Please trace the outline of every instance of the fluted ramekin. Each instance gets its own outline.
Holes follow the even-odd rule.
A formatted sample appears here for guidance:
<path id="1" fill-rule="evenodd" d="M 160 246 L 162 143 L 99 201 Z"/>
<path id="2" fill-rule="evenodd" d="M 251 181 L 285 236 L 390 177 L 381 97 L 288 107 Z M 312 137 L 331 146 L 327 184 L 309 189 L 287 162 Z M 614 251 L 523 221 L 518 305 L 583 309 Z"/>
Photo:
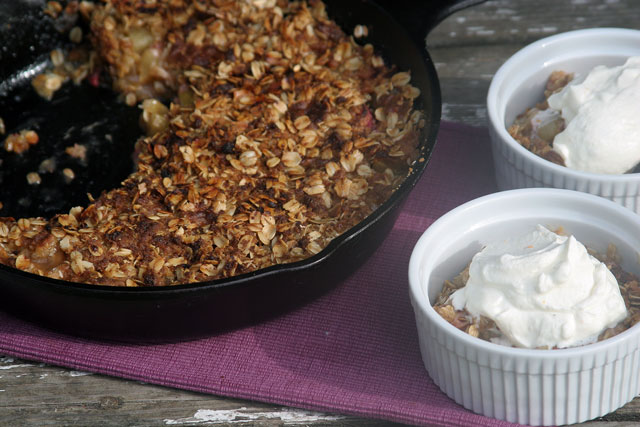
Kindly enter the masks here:
<path id="1" fill-rule="evenodd" d="M 640 213 L 640 173 L 613 175 L 591 173 L 570 169 L 545 160 L 522 147 L 506 130 L 517 116 L 543 99 L 544 86 L 552 71 L 559 70 L 570 72 L 587 72 L 596 65 L 620 65 L 630 56 L 640 55 L 640 31 L 615 28 L 599 28 L 573 31 L 559 34 L 539 40 L 525 47 L 511 57 L 498 69 L 491 82 L 487 98 L 488 118 L 497 183 L 500 190 L 533 187 L 549 187 L 570 189 L 590 193 L 604 197 Z"/>
<path id="2" fill-rule="evenodd" d="M 415 314 L 422 358 L 429 374 L 437 385 L 456 402 L 477 413 L 504 420 L 533 425 L 560 425 L 585 421 L 611 412 L 633 399 L 640 391 L 640 323 L 616 336 L 600 342 L 578 347 L 553 350 L 512 348 L 475 338 L 456 328 L 443 319 L 432 306 L 445 280 L 455 277 L 485 244 L 511 235 L 524 233 L 538 224 L 562 228 L 587 246 L 603 254 L 610 243 L 615 244 L 622 258 L 622 268 L 639 275 L 640 216 L 606 199 L 585 193 L 562 189 L 534 188 L 499 192 L 466 203 L 449 212 L 433 223 L 420 238 L 413 251 L 409 266 L 410 295 Z"/>

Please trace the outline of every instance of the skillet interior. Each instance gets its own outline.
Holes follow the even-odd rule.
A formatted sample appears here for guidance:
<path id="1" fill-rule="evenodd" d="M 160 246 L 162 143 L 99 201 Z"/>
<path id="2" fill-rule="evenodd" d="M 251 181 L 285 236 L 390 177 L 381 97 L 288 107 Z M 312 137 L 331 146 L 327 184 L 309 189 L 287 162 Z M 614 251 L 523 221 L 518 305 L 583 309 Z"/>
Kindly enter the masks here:
<path id="1" fill-rule="evenodd" d="M 275 266 L 232 278 L 189 285 L 181 285 L 165 288 L 126 288 L 84 285 L 45 278 L 0 265 L 0 281 L 5 309 L 49 327 L 75 334 L 115 340 L 165 340 L 188 339 L 259 321 L 311 300 L 339 283 L 367 259 L 391 229 L 403 202 L 424 170 L 434 145 L 440 118 L 441 101 L 436 72 L 426 50 L 397 22 L 375 4 L 361 0 L 326 0 L 329 14 L 349 34 L 356 24 L 367 24 L 370 33 L 365 42 L 370 42 L 392 63 L 405 70 L 411 70 L 412 83 L 422 91 L 417 104 L 425 113 L 427 124 L 421 137 L 420 147 L 423 161 L 416 163 L 412 172 L 389 200 L 358 225 L 337 238 L 318 255 L 300 262 Z M 134 139 L 126 139 L 132 145 Z"/>
<path id="2" fill-rule="evenodd" d="M 130 107 L 117 100 L 117 94 L 105 85 L 96 88 L 85 81 L 80 85 L 65 84 L 50 102 L 42 98 L 31 87 L 31 79 L 51 65 L 50 51 L 57 47 L 70 47 L 71 43 L 66 35 L 73 22 L 63 27 L 43 13 L 45 1 L 21 0 L 0 3 L 0 40 L 4 41 L 0 53 L 0 115 L 6 124 L 8 133 L 24 129 L 36 130 L 40 137 L 40 142 L 29 150 L 28 155 L 16 155 L 0 149 L 0 216 L 27 217 L 50 217 L 57 213 L 68 212 L 71 207 L 88 204 L 87 193 L 98 196 L 102 190 L 114 188 L 133 171 L 133 158 L 121 154 L 133 152 L 133 142 L 142 134 L 138 122 L 138 107 Z M 27 173 L 38 170 L 43 159 L 53 159 L 56 164 L 56 172 L 41 172 L 42 182 L 38 185 L 30 185 L 25 178 Z M 89 148 L 87 161 L 81 162 L 65 155 L 64 148 L 79 142 Z M 68 183 L 61 171 L 71 167 L 76 177 Z M 66 30 L 60 33 L 53 26 Z"/>

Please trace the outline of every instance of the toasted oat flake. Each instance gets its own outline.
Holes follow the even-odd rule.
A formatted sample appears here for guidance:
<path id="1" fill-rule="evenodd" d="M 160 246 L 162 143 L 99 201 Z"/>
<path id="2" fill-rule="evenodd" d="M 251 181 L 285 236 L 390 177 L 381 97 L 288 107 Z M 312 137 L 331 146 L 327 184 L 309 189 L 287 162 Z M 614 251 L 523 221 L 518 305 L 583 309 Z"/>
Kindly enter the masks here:
<path id="1" fill-rule="evenodd" d="M 52 62 L 52 64 L 56 67 L 62 66 L 65 60 L 65 59 L 63 51 L 60 49 L 55 49 L 50 52 L 50 58 Z"/>
<path id="2" fill-rule="evenodd" d="M 61 88 L 65 80 L 65 77 L 61 75 L 54 72 L 47 72 L 37 75 L 32 81 L 32 86 L 41 97 L 51 101 L 55 92 Z"/>
<path id="3" fill-rule="evenodd" d="M 78 44 L 82 42 L 83 37 L 83 33 L 81 28 L 77 26 L 71 29 L 69 33 L 69 39 L 74 43 Z"/>
<path id="4" fill-rule="evenodd" d="M 38 168 L 38 172 L 42 174 L 45 173 L 52 173 L 55 171 L 56 167 L 56 162 L 54 158 L 47 158 L 41 162 Z"/>
<path id="5" fill-rule="evenodd" d="M 365 37 L 368 35 L 368 30 L 367 26 L 363 25 L 356 25 L 353 32 L 354 37 L 358 38 Z"/>
<path id="6" fill-rule="evenodd" d="M 302 158 L 299 153 L 291 151 L 288 151 L 282 154 L 282 161 L 284 165 L 291 168 L 291 167 L 295 167 L 299 165 L 302 160 Z"/>
<path id="7" fill-rule="evenodd" d="M 41 184 L 42 181 L 40 175 L 36 172 L 29 172 L 26 176 L 26 177 L 28 184 L 33 185 L 37 185 Z"/>
<path id="8" fill-rule="evenodd" d="M 66 182 L 69 182 L 75 179 L 75 172 L 70 168 L 64 168 L 62 171 L 62 173 L 64 177 Z"/>
<path id="9" fill-rule="evenodd" d="M 391 79 L 391 83 L 396 87 L 402 87 L 406 85 L 410 82 L 410 74 L 407 72 L 401 72 L 394 74 Z"/>
<path id="10" fill-rule="evenodd" d="M 76 143 L 73 145 L 65 148 L 65 153 L 72 157 L 81 161 L 84 162 L 86 161 L 87 149 L 86 145 Z"/>

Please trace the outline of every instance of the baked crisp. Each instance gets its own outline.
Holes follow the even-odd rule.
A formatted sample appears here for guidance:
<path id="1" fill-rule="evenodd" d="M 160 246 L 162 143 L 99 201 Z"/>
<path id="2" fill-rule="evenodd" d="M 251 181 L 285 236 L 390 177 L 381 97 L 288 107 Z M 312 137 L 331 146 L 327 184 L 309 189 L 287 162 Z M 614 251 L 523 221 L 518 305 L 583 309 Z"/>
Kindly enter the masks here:
<path id="1" fill-rule="evenodd" d="M 159 286 L 205 281 L 250 272 L 276 264 L 298 261 L 318 253 L 334 238 L 358 223 L 388 198 L 416 161 L 419 131 L 425 123 L 421 113 L 411 108 L 420 91 L 410 85 L 410 75 L 386 66 L 370 45 L 360 46 L 327 17 L 323 3 L 264 0 L 227 1 L 215 0 L 193 2 L 180 0 L 152 3 L 130 0 L 111 0 L 90 7 L 83 2 L 83 12 L 90 21 L 91 37 L 101 63 L 110 71 L 114 87 L 128 103 L 141 103 L 148 136 L 136 142 L 137 168 L 119 188 L 103 193 L 86 207 L 78 207 L 47 220 L 42 218 L 0 218 L 0 262 L 33 273 L 77 282 L 122 286 Z"/>
<path id="2" fill-rule="evenodd" d="M 553 143 L 555 136 L 564 130 L 565 126 L 565 122 L 560 113 L 549 108 L 547 101 L 550 96 L 565 87 L 573 78 L 573 74 L 568 73 L 561 71 L 553 71 L 546 84 L 544 95 L 545 100 L 535 106 L 528 109 L 522 114 L 517 117 L 514 122 L 508 129 L 508 131 L 512 137 L 528 150 L 541 157 L 554 163 L 565 166 L 564 161 L 560 154 L 553 150 Z"/>
<path id="3" fill-rule="evenodd" d="M 440 293 L 437 298 L 433 307 L 443 318 L 457 328 L 483 340 L 501 343 L 508 343 L 507 339 L 492 320 L 483 316 L 473 317 L 466 309 L 456 310 L 451 303 L 450 297 L 457 290 L 465 286 L 469 278 L 469 265 L 452 280 L 446 280 Z M 615 277 L 618 283 L 621 295 L 624 299 L 627 310 L 627 317 L 614 327 L 604 330 L 598 337 L 599 341 L 612 337 L 626 330 L 640 321 L 640 279 L 635 275 L 624 270 L 620 264 L 620 257 L 614 245 L 609 245 L 605 254 L 600 254 L 589 249 L 590 254 L 605 264 Z"/>

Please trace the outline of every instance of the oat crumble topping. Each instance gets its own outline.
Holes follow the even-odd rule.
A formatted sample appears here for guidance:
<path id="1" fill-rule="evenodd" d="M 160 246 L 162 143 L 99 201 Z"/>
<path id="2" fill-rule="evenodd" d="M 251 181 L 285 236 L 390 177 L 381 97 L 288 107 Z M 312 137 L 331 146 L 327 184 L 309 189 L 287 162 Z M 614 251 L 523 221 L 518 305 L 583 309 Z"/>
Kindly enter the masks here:
<path id="1" fill-rule="evenodd" d="M 133 0 L 109 0 L 98 4 L 83 2 L 75 7 L 90 21 L 91 34 L 79 35 L 91 39 L 98 54 L 90 62 L 99 61 L 110 73 L 114 87 L 130 105 L 141 103 L 147 136 L 136 143 L 137 168 L 119 188 L 103 193 L 88 205 L 51 218 L 0 218 L 0 263 L 57 279 L 117 286 L 159 286 L 205 281 L 246 273 L 275 264 L 301 260 L 321 251 L 331 240 L 361 221 L 390 196 L 417 158 L 418 135 L 425 118 L 411 107 L 420 90 L 410 85 L 410 75 L 386 66 L 371 45 L 360 46 L 328 18 L 321 1 L 291 2 L 280 0 L 227 0 L 146 2 Z M 62 14 L 59 2 L 48 2 L 47 11 Z M 366 28 L 355 29 L 362 36 Z"/>
<path id="2" fill-rule="evenodd" d="M 528 109 L 517 117 L 514 122 L 508 129 L 509 134 L 525 148 L 535 154 L 558 165 L 565 166 L 564 160 L 560 154 L 553 149 L 554 137 L 565 129 L 565 121 L 558 111 L 550 109 L 547 100 L 551 95 L 560 91 L 573 80 L 574 74 L 561 71 L 553 71 L 547 81 L 544 92 L 544 101 Z"/>

